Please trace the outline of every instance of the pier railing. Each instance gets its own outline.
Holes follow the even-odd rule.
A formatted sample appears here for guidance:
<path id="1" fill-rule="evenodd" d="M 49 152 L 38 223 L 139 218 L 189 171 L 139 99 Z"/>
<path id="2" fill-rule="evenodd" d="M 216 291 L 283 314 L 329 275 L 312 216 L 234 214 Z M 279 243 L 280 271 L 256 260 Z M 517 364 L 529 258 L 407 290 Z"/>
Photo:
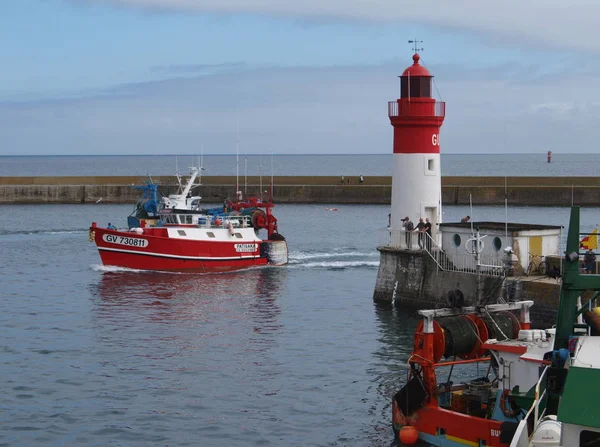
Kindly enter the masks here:
<path id="1" fill-rule="evenodd" d="M 437 265 L 439 269 L 446 271 L 453 271 L 467 273 L 477 273 L 477 266 L 475 258 L 472 254 L 465 253 L 463 254 L 447 254 L 437 242 L 430 236 L 426 233 L 410 232 L 403 230 L 392 230 L 387 228 L 378 232 L 378 241 L 379 245 L 387 246 L 398 249 L 419 250 L 425 251 Z M 488 275 L 501 276 L 503 273 L 503 264 L 500 256 L 486 255 L 480 255 L 480 273 Z"/>

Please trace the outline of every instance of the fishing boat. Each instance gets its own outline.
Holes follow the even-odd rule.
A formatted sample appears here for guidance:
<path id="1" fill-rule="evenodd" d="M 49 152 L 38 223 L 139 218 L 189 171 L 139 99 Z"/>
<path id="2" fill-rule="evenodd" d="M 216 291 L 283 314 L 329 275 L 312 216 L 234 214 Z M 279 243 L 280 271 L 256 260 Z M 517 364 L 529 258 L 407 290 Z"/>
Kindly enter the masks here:
<path id="1" fill-rule="evenodd" d="M 409 376 L 405 386 L 394 396 L 392 403 L 392 421 L 394 430 L 404 444 L 410 444 L 422 440 L 433 446 L 449 446 L 572 447 L 587 445 L 600 445 L 600 414 L 596 398 L 600 398 L 597 385 L 600 381 L 600 339 L 592 328 L 597 320 L 589 307 L 600 294 L 600 276 L 579 274 L 579 215 L 579 208 L 573 207 L 571 215 L 557 323 L 556 327 L 544 330 L 532 329 L 528 313 L 533 301 L 519 301 L 469 307 L 462 307 L 464 299 L 458 290 L 449 294 L 450 308 L 419 311 L 423 318 L 415 332 L 413 352 L 409 360 Z M 453 383 L 458 375 L 452 376 L 455 365 L 470 365 L 483 366 L 483 375 L 473 371 L 470 378 L 459 377 L 460 383 Z M 581 307 L 581 296 L 591 289 L 589 302 Z M 586 321 L 581 317 L 587 307 Z"/>
<path id="2" fill-rule="evenodd" d="M 133 214 L 128 216 L 128 229 L 101 228 L 94 221 L 89 230 L 90 241 L 96 242 L 103 265 L 145 270 L 196 272 L 215 272 L 228 271 L 263 265 L 283 265 L 287 263 L 288 253 L 286 240 L 278 231 L 277 220 L 271 211 L 274 206 L 271 193 L 269 199 L 265 201 L 257 197 L 245 197 L 237 190 L 235 201 L 226 201 L 222 207 L 204 209 L 200 207 L 201 197 L 191 195 L 201 169 L 192 167 L 192 173 L 185 186 L 180 183 L 179 193 L 159 198 L 158 186 L 150 180 L 140 187 L 144 193 L 137 202 Z M 259 237 L 262 230 L 266 231 L 265 239 Z"/>
<path id="3" fill-rule="evenodd" d="M 580 260 L 584 253 L 580 241 L 580 207 L 572 207 L 565 256 L 563 262 L 563 280 L 557 316 L 553 349 L 546 354 L 547 364 L 541 372 L 535 391 L 535 400 L 528 408 L 526 415 L 520 421 L 510 447 L 561 447 L 596 446 L 600 445 L 600 363 L 600 308 L 594 305 L 600 295 L 600 275 L 581 273 Z M 582 305 L 582 300 L 588 300 Z"/>

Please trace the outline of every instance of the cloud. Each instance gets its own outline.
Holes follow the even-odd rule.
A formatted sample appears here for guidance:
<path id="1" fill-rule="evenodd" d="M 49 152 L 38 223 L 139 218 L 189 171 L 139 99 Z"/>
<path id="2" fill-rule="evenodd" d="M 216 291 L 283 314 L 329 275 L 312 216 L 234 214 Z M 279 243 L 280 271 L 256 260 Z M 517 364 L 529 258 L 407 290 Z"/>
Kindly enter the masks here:
<path id="1" fill-rule="evenodd" d="M 229 62 L 217 64 L 190 64 L 168 65 L 160 65 L 151 67 L 151 71 L 156 73 L 169 74 L 199 73 L 210 74 L 234 70 L 238 70 L 247 67 L 247 63 L 239 61 L 241 62 Z"/>
<path id="2" fill-rule="evenodd" d="M 231 153 L 235 151 L 236 129 L 239 122 L 242 152 L 255 153 L 391 153 L 392 131 L 387 115 L 387 102 L 396 99 L 398 94 L 397 64 L 370 66 L 264 68 L 117 86 L 100 94 L 83 98 L 0 104 L 0 132 L 3 136 L 2 154 L 26 154 L 197 153 L 201 144 L 207 153 Z M 551 150 L 558 152 L 582 152 L 594 150 L 596 117 L 600 109 L 600 91 L 588 88 L 600 80 L 593 70 L 582 75 L 566 72 L 540 77 L 533 66 L 514 63 L 478 70 L 459 70 L 453 65 L 430 66 L 438 88 L 447 104 L 447 116 L 442 130 L 443 152 L 448 153 L 485 153 L 506 152 L 527 153 Z M 521 78 L 517 73 L 530 73 Z"/>
<path id="3" fill-rule="evenodd" d="M 579 50 L 600 51 L 600 33 L 596 20 L 600 14 L 600 2 L 589 0 L 575 0 L 568 2 L 561 0 L 506 0 L 502 1 L 476 0 L 423 0 L 416 2 L 396 0 L 372 0 L 368 2 L 361 0 L 305 0 L 297 2 L 274 0 L 87 0 L 98 3 L 107 3 L 161 11 L 188 11 L 205 13 L 248 14 L 350 20 L 369 22 L 413 23 L 438 27 L 447 27 L 484 33 L 502 41 L 505 46 L 519 47 L 529 41 L 548 46 Z"/>

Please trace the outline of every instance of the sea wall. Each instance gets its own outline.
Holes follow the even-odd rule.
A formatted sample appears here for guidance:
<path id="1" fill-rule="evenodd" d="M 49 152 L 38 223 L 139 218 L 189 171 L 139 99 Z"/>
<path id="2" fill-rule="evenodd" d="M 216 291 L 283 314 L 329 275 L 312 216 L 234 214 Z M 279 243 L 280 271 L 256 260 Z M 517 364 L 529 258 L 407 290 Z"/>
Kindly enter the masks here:
<path id="1" fill-rule="evenodd" d="M 506 196 L 510 205 L 547 206 L 569 206 L 573 204 L 584 206 L 600 206 L 600 178 L 589 177 L 442 177 L 442 199 L 444 205 L 468 205 L 471 199 L 474 204 L 503 205 Z M 130 186 L 141 184 L 142 180 L 139 176 L 105 176 L 101 177 L 0 177 L 0 203 L 92 203 L 100 200 L 105 203 L 133 203 L 139 196 L 139 191 Z M 345 178 L 344 184 L 337 176 L 312 177 L 308 176 L 274 176 L 274 197 L 278 203 L 306 203 L 389 204 L 391 200 L 391 176 L 367 177 L 362 185 L 356 177 Z M 219 202 L 234 195 L 236 180 L 233 176 L 203 177 L 200 195 L 208 202 Z M 259 177 L 249 177 L 241 180 L 238 189 L 256 195 L 270 188 L 263 178 L 262 189 Z M 174 176 L 153 177 L 160 185 L 159 189 L 164 195 L 176 192 L 177 182 Z"/>
<path id="2" fill-rule="evenodd" d="M 397 305 L 404 308 L 422 309 L 448 307 L 446 296 L 449 291 L 459 289 L 465 294 L 466 305 L 474 305 L 477 297 L 477 278 L 475 274 L 439 270 L 434 261 L 423 251 L 404 250 L 387 247 L 378 247 L 380 254 L 380 263 L 373 298 L 377 302 Z M 532 300 L 536 303 L 531 309 L 532 326 L 536 328 L 544 328 L 552 326 L 555 322 L 560 293 L 560 287 L 557 281 L 538 278 L 534 281 L 516 277 L 508 277 L 502 286 L 498 277 L 482 275 L 482 290 L 494 303 L 497 296 L 514 300 Z"/>

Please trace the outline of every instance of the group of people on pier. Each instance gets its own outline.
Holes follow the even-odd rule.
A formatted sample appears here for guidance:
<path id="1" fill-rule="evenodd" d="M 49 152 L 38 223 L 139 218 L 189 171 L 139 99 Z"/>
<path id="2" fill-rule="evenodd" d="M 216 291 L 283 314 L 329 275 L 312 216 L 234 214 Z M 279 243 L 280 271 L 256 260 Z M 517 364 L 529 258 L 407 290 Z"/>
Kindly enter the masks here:
<path id="1" fill-rule="evenodd" d="M 420 249 L 425 249 L 429 250 L 431 248 L 432 232 L 432 225 L 429 218 L 419 218 L 419 223 L 415 226 L 407 215 L 402 221 L 402 227 L 405 232 L 405 240 L 407 248 L 412 248 L 412 232 L 418 232 L 418 245 Z"/>

